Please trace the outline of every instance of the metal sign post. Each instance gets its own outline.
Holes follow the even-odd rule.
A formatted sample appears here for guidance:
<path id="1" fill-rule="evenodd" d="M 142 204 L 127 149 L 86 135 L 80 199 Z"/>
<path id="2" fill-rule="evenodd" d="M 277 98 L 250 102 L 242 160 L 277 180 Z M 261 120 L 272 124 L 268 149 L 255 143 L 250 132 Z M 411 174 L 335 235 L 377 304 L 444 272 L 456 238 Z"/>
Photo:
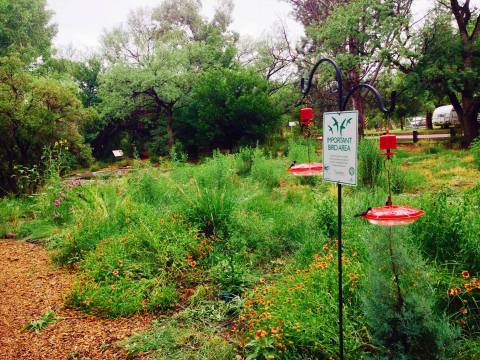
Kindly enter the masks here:
<path id="1" fill-rule="evenodd" d="M 386 108 L 383 99 L 375 88 L 368 84 L 360 84 L 355 86 L 344 96 L 343 80 L 341 72 L 338 66 L 333 60 L 326 58 L 321 58 L 314 66 L 310 72 L 305 87 L 305 79 L 301 78 L 301 90 L 305 98 L 310 91 L 313 83 L 313 77 L 319 66 L 323 63 L 328 63 L 334 67 L 336 75 L 337 89 L 337 113 L 325 113 L 324 118 L 323 142 L 324 144 L 324 180 L 337 183 L 338 193 L 338 307 L 339 333 L 339 359 L 344 360 L 343 311 L 343 282 L 342 253 L 343 249 L 342 240 L 342 184 L 351 185 L 356 185 L 357 181 L 357 166 L 356 166 L 358 135 L 358 112 L 345 112 L 346 107 L 354 92 L 361 89 L 365 89 L 373 93 L 376 99 L 379 109 L 386 114 L 393 112 L 394 104 L 395 92 L 392 93 L 390 110 Z M 353 142 L 355 142 L 354 153 L 352 152 Z M 353 127 L 355 127 L 355 136 L 353 136 Z M 333 121 L 335 114 L 338 118 Z M 352 166 L 352 160 L 356 161 Z M 329 149 L 328 145 L 332 145 Z"/>

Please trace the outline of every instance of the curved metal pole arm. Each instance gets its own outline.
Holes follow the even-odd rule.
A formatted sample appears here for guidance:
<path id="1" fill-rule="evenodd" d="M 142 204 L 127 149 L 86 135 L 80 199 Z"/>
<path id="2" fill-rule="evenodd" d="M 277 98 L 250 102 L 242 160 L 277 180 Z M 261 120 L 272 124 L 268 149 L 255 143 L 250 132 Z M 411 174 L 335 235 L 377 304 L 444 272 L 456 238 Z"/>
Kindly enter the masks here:
<path id="1" fill-rule="evenodd" d="M 355 92 L 363 88 L 364 88 L 372 92 L 377 102 L 378 106 L 382 112 L 386 114 L 390 114 L 394 111 L 395 107 L 395 101 L 396 93 L 394 90 L 391 95 L 390 106 L 389 110 L 386 107 L 384 101 L 382 97 L 376 89 L 372 86 L 368 84 L 360 84 L 353 87 L 349 92 L 343 101 L 341 106 L 341 110 L 344 111 L 350 99 Z"/>
<path id="2" fill-rule="evenodd" d="M 310 72 L 308 76 L 307 82 L 307 86 L 305 88 L 305 80 L 303 77 L 301 80 L 301 90 L 304 97 L 307 96 L 311 89 L 313 82 L 313 77 L 315 73 L 319 66 L 323 63 L 328 63 L 334 67 L 336 74 L 335 73 L 336 80 L 338 84 L 338 106 L 340 107 L 342 103 L 343 99 L 343 81 L 341 72 L 337 64 L 332 60 L 328 58 L 320 58 L 314 66 Z"/>

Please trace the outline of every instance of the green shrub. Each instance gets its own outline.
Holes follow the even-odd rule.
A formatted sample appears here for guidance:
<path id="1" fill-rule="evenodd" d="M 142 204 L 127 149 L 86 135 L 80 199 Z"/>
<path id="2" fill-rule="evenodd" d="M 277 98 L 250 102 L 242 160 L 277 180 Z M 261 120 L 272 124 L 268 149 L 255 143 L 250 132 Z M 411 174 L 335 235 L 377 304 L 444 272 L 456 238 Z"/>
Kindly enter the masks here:
<path id="1" fill-rule="evenodd" d="M 288 141 L 287 149 L 286 150 L 288 159 L 291 163 L 295 162 L 299 164 L 299 163 L 303 163 L 312 162 L 320 162 L 320 159 L 317 153 L 317 145 L 316 140 L 312 139 L 306 140 L 308 139 L 299 138 L 295 139 L 291 137 Z M 310 155 L 310 160 L 309 157 L 309 153 Z"/>
<path id="2" fill-rule="evenodd" d="M 60 264 L 72 264 L 82 260 L 85 254 L 91 250 L 95 249 L 96 245 L 106 238 L 113 237 L 123 233 L 128 227 L 128 209 L 131 203 L 125 194 L 122 196 L 118 194 L 114 186 L 110 185 L 105 185 L 100 187 L 95 187 L 84 189 L 81 198 L 78 199 L 69 211 L 74 214 L 76 226 L 69 229 L 61 239 L 51 245 L 54 250 L 53 259 Z"/>
<path id="3" fill-rule="evenodd" d="M 236 195 L 232 179 L 233 175 L 233 171 L 229 157 L 217 154 L 213 158 L 204 164 L 197 172 L 194 176 L 194 182 L 193 193 L 189 191 L 184 193 L 184 199 L 185 203 L 184 212 L 191 223 L 195 225 L 208 237 L 215 235 L 221 237 L 228 238 L 228 231 L 230 219 L 236 203 Z"/>
<path id="4" fill-rule="evenodd" d="M 6 198 L 0 198 L 0 239 L 4 237 L 7 233 L 12 232 L 14 233 L 17 232 L 22 223 L 23 217 L 25 217 L 28 207 L 29 203 L 27 199 L 4 197 Z"/>
<path id="5" fill-rule="evenodd" d="M 337 205 L 335 200 L 332 195 L 327 194 L 319 199 L 316 204 L 315 211 L 315 219 L 314 217 L 315 224 L 326 237 L 330 239 L 336 238 L 337 234 L 337 225 L 338 221 L 337 216 Z"/>
<path id="6" fill-rule="evenodd" d="M 250 176 L 255 156 L 255 149 L 250 147 L 242 147 L 236 155 L 235 157 L 236 165 L 236 173 L 240 176 Z"/>
<path id="7" fill-rule="evenodd" d="M 359 183 L 364 186 L 369 187 L 373 187 L 379 185 L 379 180 L 382 173 L 383 168 L 384 158 L 379 148 L 377 141 L 367 140 L 369 139 L 364 139 L 359 142 L 358 154 L 359 166 L 358 173 Z"/>
<path id="8" fill-rule="evenodd" d="M 107 237 L 96 245 L 95 249 L 84 254 L 85 258 L 80 265 L 83 273 L 72 292 L 69 303 L 73 306 L 95 313 L 108 316 L 126 316 L 147 310 L 154 311 L 167 309 L 173 306 L 179 297 L 176 288 L 176 282 L 180 276 L 193 267 L 187 260 L 194 250 L 197 243 L 195 229 L 190 229 L 173 215 L 159 213 L 149 206 L 137 207 L 130 213 L 127 221 L 128 225 L 123 229 L 123 233 L 113 237 Z"/>
<path id="9" fill-rule="evenodd" d="M 369 239 L 371 264 L 366 279 L 363 304 L 366 320 L 371 330 L 374 343 L 380 347 L 380 352 L 385 356 L 396 359 L 430 359 L 443 358 L 445 354 L 445 349 L 454 339 L 458 333 L 451 328 L 446 320 L 434 312 L 435 306 L 433 289 L 430 285 L 432 280 L 428 275 L 427 269 L 414 250 L 403 245 L 399 234 L 387 240 L 388 234 L 377 234 Z"/>
<path id="10" fill-rule="evenodd" d="M 414 237 L 426 255 L 441 262 L 453 261 L 468 265 L 472 271 L 480 271 L 480 250 L 478 244 L 478 234 L 480 230 L 480 218 L 477 213 L 480 202 L 475 196 L 480 187 L 476 187 L 464 196 L 445 190 L 433 195 L 424 196 L 419 204 L 426 214 L 410 227 Z"/>
<path id="11" fill-rule="evenodd" d="M 131 190 L 131 196 L 134 201 L 140 203 L 146 203 L 155 206 L 170 205 L 175 201 L 174 197 L 176 193 L 176 189 L 171 182 L 164 176 L 156 174 L 152 169 L 150 169 L 137 176 L 130 178 L 128 185 Z"/>
<path id="12" fill-rule="evenodd" d="M 153 291 L 150 293 L 148 307 L 150 311 L 157 311 L 166 310 L 170 309 L 176 304 L 180 297 L 175 285 L 174 284 L 166 285 L 155 287 Z"/>
<path id="13" fill-rule="evenodd" d="M 480 169 L 480 137 L 479 137 L 474 141 L 473 141 L 470 147 L 470 150 L 474 159 L 474 162 L 477 168 Z"/>
<path id="14" fill-rule="evenodd" d="M 246 338 L 242 351 L 247 357 L 259 359 L 268 359 L 270 355 L 280 359 L 291 359 L 296 357 L 326 359 L 338 356 L 337 334 L 337 281 L 336 258 L 334 250 L 327 248 L 323 254 L 316 255 L 314 259 L 306 269 L 298 269 L 284 275 L 277 280 L 254 289 L 247 297 L 244 313 L 240 317 L 240 328 L 242 337 Z M 345 285 L 345 316 L 350 320 L 346 322 L 345 333 L 345 341 L 346 353 L 353 358 L 358 354 L 362 333 L 361 325 L 358 321 L 361 315 L 355 311 L 356 294 L 359 281 L 358 264 L 352 260 L 346 265 L 345 270 L 350 276 Z"/>
<path id="15" fill-rule="evenodd" d="M 280 182 L 286 172 L 286 168 L 284 163 L 282 160 L 274 159 L 267 157 L 263 154 L 261 150 L 256 150 L 251 170 L 251 178 L 259 183 L 264 185 L 268 188 L 271 189 L 280 185 Z"/>

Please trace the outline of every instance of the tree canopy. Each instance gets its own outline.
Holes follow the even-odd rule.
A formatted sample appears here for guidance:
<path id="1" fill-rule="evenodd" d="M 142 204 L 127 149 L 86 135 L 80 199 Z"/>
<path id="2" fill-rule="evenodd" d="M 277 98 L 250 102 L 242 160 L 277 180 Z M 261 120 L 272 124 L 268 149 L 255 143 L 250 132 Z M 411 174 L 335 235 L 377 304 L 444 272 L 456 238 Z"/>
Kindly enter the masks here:
<path id="1" fill-rule="evenodd" d="M 52 13 L 46 9 L 46 0 L 0 0 L 0 56 L 4 56 L 13 53 L 21 54 L 21 58 L 25 61 L 32 61 L 39 57 L 48 57 L 51 53 L 51 41 L 56 32 L 56 26 L 50 23 Z"/>

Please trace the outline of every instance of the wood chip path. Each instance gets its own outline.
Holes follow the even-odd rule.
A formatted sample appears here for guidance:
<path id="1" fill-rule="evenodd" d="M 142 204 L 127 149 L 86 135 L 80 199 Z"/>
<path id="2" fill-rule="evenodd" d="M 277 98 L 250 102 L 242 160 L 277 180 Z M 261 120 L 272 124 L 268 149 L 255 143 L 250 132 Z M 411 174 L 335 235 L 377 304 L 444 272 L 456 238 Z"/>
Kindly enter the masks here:
<path id="1" fill-rule="evenodd" d="M 89 317 L 82 313 L 64 308 L 64 296 L 68 293 L 75 275 L 52 265 L 46 250 L 43 246 L 19 241 L 0 240 L 0 360 L 36 359 L 62 360 L 127 359 L 127 354 L 115 345 L 117 341 L 147 328 L 151 319 L 138 316 L 128 319 L 106 320 Z M 24 326 L 29 322 L 40 319 L 50 308 L 62 319 L 38 332 L 24 330 Z"/>

